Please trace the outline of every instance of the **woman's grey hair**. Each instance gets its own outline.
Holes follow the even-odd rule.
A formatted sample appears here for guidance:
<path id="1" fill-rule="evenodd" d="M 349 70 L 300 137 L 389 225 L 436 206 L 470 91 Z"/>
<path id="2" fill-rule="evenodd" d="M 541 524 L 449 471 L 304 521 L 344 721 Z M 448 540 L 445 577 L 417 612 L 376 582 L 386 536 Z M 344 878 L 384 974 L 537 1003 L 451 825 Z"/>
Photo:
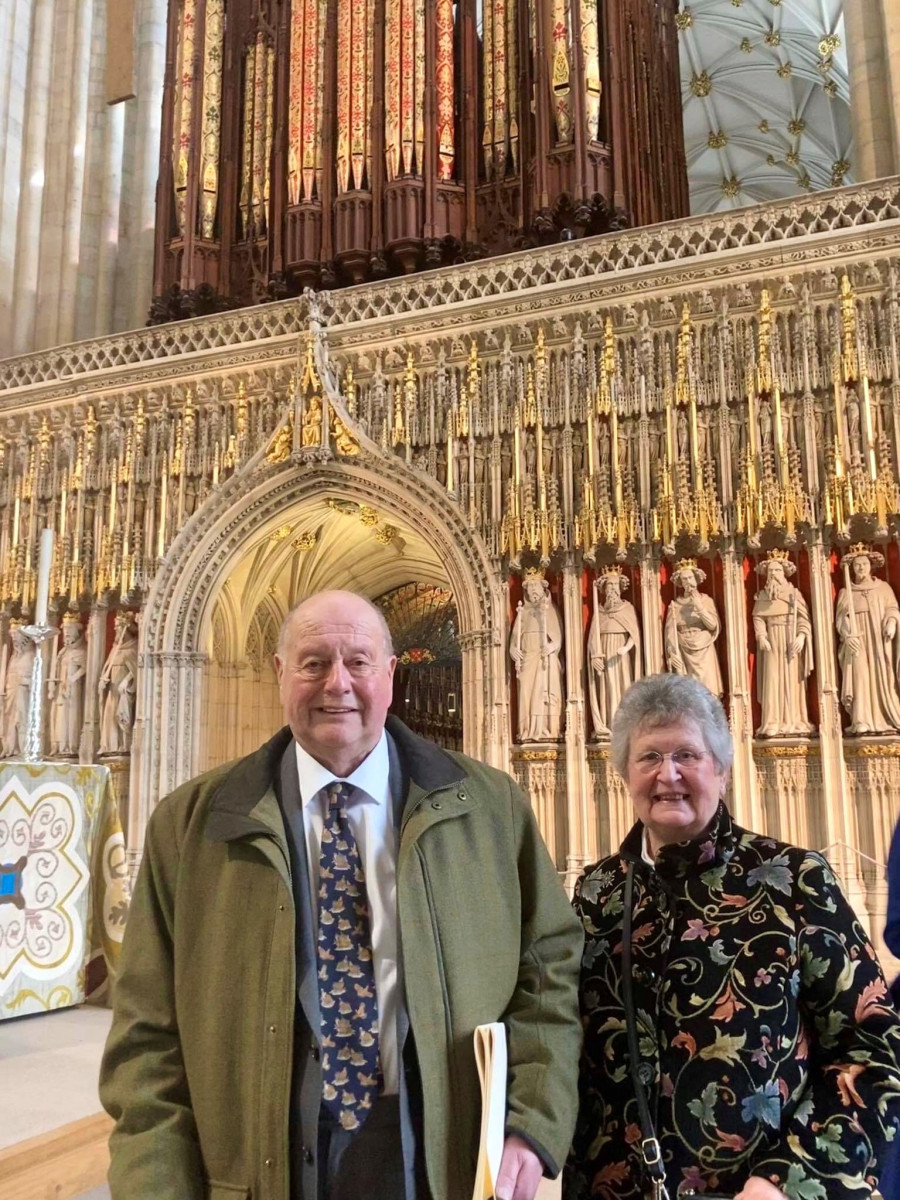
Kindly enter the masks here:
<path id="1" fill-rule="evenodd" d="M 728 771 L 732 765 L 734 753 L 732 737 L 721 702 L 699 680 L 673 673 L 647 676 L 635 682 L 624 695 L 614 716 L 611 729 L 611 755 L 614 767 L 622 776 L 626 774 L 632 735 L 641 727 L 658 728 L 690 718 L 697 726 L 721 773 Z"/>

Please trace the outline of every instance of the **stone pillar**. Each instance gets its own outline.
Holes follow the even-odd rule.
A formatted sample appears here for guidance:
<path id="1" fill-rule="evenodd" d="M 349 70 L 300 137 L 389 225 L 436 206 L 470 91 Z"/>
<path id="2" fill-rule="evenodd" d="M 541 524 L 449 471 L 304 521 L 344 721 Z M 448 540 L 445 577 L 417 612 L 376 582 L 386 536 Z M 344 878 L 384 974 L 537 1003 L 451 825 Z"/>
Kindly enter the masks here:
<path id="1" fill-rule="evenodd" d="M 124 235 L 117 263 L 115 316 L 113 327 L 117 329 L 137 328 L 145 324 L 153 290 L 153 279 L 156 184 L 159 169 L 163 81 L 165 70 L 167 0 L 138 0 L 136 11 L 136 98 L 125 103 L 125 124 L 121 227 Z"/>
<path id="2" fill-rule="evenodd" d="M 859 837 L 847 782 L 840 714 L 840 689 L 835 647 L 833 606 L 829 557 L 820 535 L 808 548 L 811 588 L 810 605 L 815 645 L 815 672 L 820 712 L 820 730 L 824 811 L 825 852 L 840 880 L 851 904 L 865 926 L 869 926 L 868 903 L 859 865 Z"/>
<path id="3" fill-rule="evenodd" d="M 12 342 L 11 353 L 23 353 L 32 348 L 38 295 L 42 213 L 45 188 L 46 149 L 49 115 L 49 100 L 53 31 L 53 0 L 36 0 L 33 21 L 29 77 L 29 92 L 24 134 L 24 149 L 21 167 L 21 198 L 15 230 L 15 271 L 9 280 L 13 283 L 15 302 L 11 326 Z"/>
<path id="4" fill-rule="evenodd" d="M 844 5 L 845 29 L 851 92 L 850 101 L 854 140 L 853 173 L 858 181 L 888 176 L 900 170 L 900 148 L 897 122 L 900 117 L 900 14 L 896 10 L 895 0 L 852 0 Z"/>
<path id="5" fill-rule="evenodd" d="M 566 685 L 565 740 L 567 803 L 567 845 L 565 865 L 565 885 L 570 891 L 586 863 L 596 858 L 596 806 L 587 759 L 586 732 L 584 629 L 583 625 L 581 588 L 583 571 L 579 553 L 567 555 L 562 577 L 563 587 L 562 596 Z"/>
<path id="6" fill-rule="evenodd" d="M 32 183 L 33 170 L 26 174 L 27 166 L 23 160 L 24 140 L 27 136 L 31 101 L 30 48 L 35 0 L 9 0 L 0 6 L 0 359 L 14 353 L 13 330 L 16 310 L 15 291 L 15 271 L 17 251 L 17 219 Z M 39 85 L 42 64 L 35 65 Z M 47 6 L 52 8 L 52 0 L 45 0 Z"/>
<path id="7" fill-rule="evenodd" d="M 108 609 L 105 604 L 97 604 L 89 616 L 86 638 L 87 647 L 84 718 L 79 755 L 80 763 L 90 763 L 96 761 L 99 745 L 100 720 L 98 686 L 106 655 Z"/>
<path id="8" fill-rule="evenodd" d="M 882 0 L 884 27 L 884 57 L 887 69 L 888 105 L 890 113 L 893 153 L 893 169 L 895 173 L 900 172 L 900 8 L 895 0 Z M 845 9 L 852 6 L 845 4 Z"/>
<path id="9" fill-rule="evenodd" d="M 735 754 L 732 778 L 733 811 L 740 824 L 753 830 L 764 830 L 764 817 L 753 753 L 753 717 L 749 667 L 747 651 L 749 639 L 746 599 L 742 570 L 742 558 L 733 545 L 724 550 L 722 556 L 728 671 L 730 686 L 730 722 L 734 740 Z"/>
<path id="10" fill-rule="evenodd" d="M 665 671 L 663 643 L 663 609 L 658 559 L 648 557 L 641 560 L 640 570 L 642 613 L 642 631 L 644 662 L 642 671 L 648 675 Z"/>

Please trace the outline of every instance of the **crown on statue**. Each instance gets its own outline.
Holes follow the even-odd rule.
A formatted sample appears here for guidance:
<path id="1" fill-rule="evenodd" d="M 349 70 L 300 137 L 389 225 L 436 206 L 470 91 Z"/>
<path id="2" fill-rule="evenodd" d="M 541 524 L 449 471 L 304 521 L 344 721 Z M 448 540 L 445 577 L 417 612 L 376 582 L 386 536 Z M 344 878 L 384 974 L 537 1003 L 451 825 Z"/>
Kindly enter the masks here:
<path id="1" fill-rule="evenodd" d="M 62 618 L 62 626 L 71 625 L 80 625 L 81 621 L 78 613 L 70 610 L 67 610 Z"/>
<path id="2" fill-rule="evenodd" d="M 544 570 L 539 567 L 527 567 L 523 573 L 523 581 L 536 580 L 544 583 Z"/>
<path id="3" fill-rule="evenodd" d="M 620 591 L 624 591 L 629 585 L 628 577 L 623 572 L 621 567 L 615 564 L 608 564 L 602 568 L 601 575 L 601 582 L 605 582 L 614 579 L 618 581 Z"/>
<path id="4" fill-rule="evenodd" d="M 696 559 L 689 557 L 684 557 L 675 564 L 673 572 L 673 579 L 677 579 L 678 575 L 684 572 L 689 572 L 693 574 L 698 584 L 703 582 L 706 578 L 706 574 L 697 564 Z"/>
<path id="5" fill-rule="evenodd" d="M 841 562 L 852 563 L 856 558 L 865 557 L 869 559 L 872 566 L 881 568 L 885 561 L 884 556 L 881 552 L 873 548 L 862 542 L 851 544 L 842 557 Z"/>
<path id="6" fill-rule="evenodd" d="M 767 574 L 770 566 L 776 564 L 781 566 L 786 576 L 790 576 L 794 574 L 796 570 L 795 564 L 791 561 L 787 550 L 778 548 L 769 551 L 767 558 L 758 563 L 756 569 L 759 574 Z"/>

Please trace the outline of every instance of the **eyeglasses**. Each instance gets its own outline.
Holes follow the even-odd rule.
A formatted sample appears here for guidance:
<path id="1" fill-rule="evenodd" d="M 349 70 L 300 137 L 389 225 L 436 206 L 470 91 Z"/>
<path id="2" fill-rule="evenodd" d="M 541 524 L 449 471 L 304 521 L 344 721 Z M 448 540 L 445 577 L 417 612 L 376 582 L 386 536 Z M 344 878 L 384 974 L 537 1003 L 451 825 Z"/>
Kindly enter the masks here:
<path id="1" fill-rule="evenodd" d="M 634 764 L 641 773 L 649 775 L 655 773 L 660 770 L 665 759 L 669 758 L 680 771 L 690 771 L 698 768 L 703 760 L 710 752 L 684 748 L 669 752 L 647 751 L 634 758 Z"/>

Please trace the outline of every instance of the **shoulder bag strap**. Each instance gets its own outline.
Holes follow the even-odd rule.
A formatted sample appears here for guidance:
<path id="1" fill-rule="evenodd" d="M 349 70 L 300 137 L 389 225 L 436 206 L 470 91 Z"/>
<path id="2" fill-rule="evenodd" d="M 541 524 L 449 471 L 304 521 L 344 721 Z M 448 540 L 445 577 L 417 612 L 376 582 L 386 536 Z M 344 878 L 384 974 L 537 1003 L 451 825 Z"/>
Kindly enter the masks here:
<path id="1" fill-rule="evenodd" d="M 653 1200 L 669 1200 L 661 1157 L 661 1150 L 656 1134 L 645 1089 L 639 1074 L 640 1058 L 636 1011 L 634 1003 L 632 984 L 632 913 L 634 897 L 634 862 L 629 862 L 627 869 L 624 894 L 624 907 L 622 931 L 622 987 L 628 1047 L 629 1067 L 638 1107 L 642 1135 L 641 1150 L 642 1163 L 652 1189 Z"/>

